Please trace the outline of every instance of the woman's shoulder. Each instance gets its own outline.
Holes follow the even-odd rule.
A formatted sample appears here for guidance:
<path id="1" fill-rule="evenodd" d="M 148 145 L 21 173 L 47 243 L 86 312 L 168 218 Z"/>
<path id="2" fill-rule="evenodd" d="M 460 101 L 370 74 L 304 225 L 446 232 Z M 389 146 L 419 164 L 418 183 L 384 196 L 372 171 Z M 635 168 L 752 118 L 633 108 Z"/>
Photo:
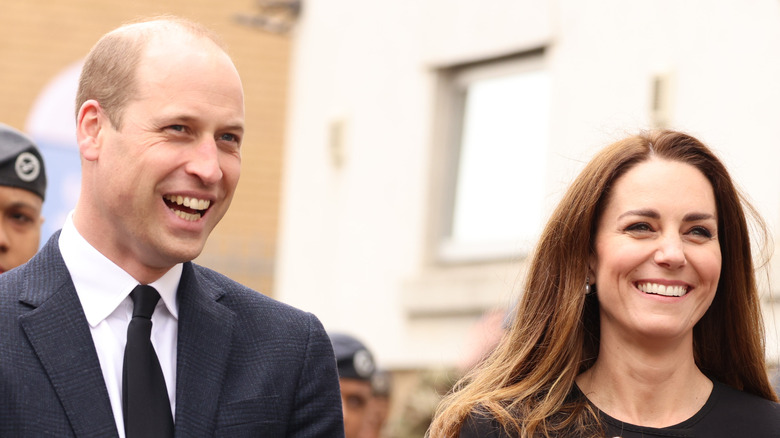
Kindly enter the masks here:
<path id="1" fill-rule="evenodd" d="M 509 438 L 510 436 L 496 419 L 483 413 L 472 412 L 465 420 L 461 428 L 459 438 Z"/>
<path id="2" fill-rule="evenodd" d="M 780 404 L 746 392 L 741 391 L 722 383 L 714 382 L 713 392 L 708 403 L 707 412 L 703 416 L 700 427 L 707 425 L 717 428 L 720 432 L 724 432 L 723 428 L 737 434 L 736 436 L 780 436 Z"/>
<path id="3" fill-rule="evenodd" d="M 741 391 L 730 386 L 716 381 L 713 381 L 713 395 L 716 400 L 717 406 L 727 407 L 731 410 L 735 409 L 742 410 L 746 415 L 751 411 L 756 410 L 761 413 L 780 415 L 780 404 L 747 392 Z"/>
<path id="4" fill-rule="evenodd" d="M 508 430 L 500 421 L 490 414 L 477 409 L 470 414 L 464 421 L 459 434 L 459 438 L 514 438 L 520 433 L 513 429 Z M 579 426 L 570 425 L 562 427 L 564 429 L 547 430 L 546 436 L 555 437 L 576 438 L 582 436 L 598 436 L 592 431 L 588 434 Z M 558 413 L 549 419 L 553 423 L 558 424 L 561 419 L 560 416 L 569 414 Z M 515 418 L 519 423 L 523 422 L 521 418 Z M 541 433 L 538 429 L 534 437 Z"/>

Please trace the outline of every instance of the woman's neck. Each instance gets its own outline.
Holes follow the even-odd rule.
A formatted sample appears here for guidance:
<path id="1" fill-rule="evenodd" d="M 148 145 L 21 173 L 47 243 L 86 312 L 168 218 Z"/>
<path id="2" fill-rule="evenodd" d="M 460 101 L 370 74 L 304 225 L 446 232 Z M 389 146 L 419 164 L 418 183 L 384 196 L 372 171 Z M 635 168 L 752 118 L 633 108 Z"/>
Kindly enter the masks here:
<path id="1" fill-rule="evenodd" d="M 592 367 L 577 377 L 577 385 L 594 405 L 613 418 L 636 425 L 651 427 L 666 427 L 679 423 L 693 416 L 706 402 L 712 390 L 712 383 L 696 366 L 693 355 L 692 340 L 685 339 L 678 343 L 652 346 L 609 342 L 602 339 L 599 356 Z"/>

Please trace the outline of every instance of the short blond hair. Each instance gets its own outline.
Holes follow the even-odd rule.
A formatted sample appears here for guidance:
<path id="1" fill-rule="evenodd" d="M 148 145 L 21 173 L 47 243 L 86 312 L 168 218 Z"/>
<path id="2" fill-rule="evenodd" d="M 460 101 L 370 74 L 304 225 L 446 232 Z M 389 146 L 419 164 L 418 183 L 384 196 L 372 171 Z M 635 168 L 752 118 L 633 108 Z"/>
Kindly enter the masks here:
<path id="1" fill-rule="evenodd" d="M 83 103 L 90 99 L 98 101 L 114 128 L 120 129 L 124 110 L 131 97 L 137 94 L 136 72 L 147 45 L 152 39 L 165 32 L 183 32 L 198 38 L 204 38 L 211 41 L 226 53 L 226 47 L 216 33 L 199 23 L 179 17 L 171 16 L 158 16 L 126 24 L 106 34 L 96 43 L 87 56 L 79 80 L 75 109 L 76 117 Z"/>

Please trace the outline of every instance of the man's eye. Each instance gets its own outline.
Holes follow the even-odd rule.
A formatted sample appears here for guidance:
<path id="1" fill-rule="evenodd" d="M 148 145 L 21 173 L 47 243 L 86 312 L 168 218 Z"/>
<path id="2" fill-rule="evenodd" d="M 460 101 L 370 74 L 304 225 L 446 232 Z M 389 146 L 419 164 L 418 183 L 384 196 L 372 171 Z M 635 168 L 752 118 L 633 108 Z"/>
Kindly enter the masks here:
<path id="1" fill-rule="evenodd" d="M 366 404 L 366 400 L 361 397 L 355 396 L 348 396 L 346 399 L 346 403 L 350 408 L 355 409 L 359 409 L 363 408 Z"/>
<path id="2" fill-rule="evenodd" d="M 220 136 L 220 140 L 224 141 L 233 142 L 238 142 L 239 140 L 238 136 L 229 133 L 225 133 Z"/>
<path id="3" fill-rule="evenodd" d="M 171 125 L 166 128 L 167 129 L 179 132 L 183 132 L 185 131 L 185 127 L 182 125 Z"/>
<path id="4" fill-rule="evenodd" d="M 33 222 L 33 218 L 25 214 L 19 213 L 14 213 L 16 214 L 11 214 L 11 219 L 16 222 L 22 224 L 26 224 L 31 223 Z"/>

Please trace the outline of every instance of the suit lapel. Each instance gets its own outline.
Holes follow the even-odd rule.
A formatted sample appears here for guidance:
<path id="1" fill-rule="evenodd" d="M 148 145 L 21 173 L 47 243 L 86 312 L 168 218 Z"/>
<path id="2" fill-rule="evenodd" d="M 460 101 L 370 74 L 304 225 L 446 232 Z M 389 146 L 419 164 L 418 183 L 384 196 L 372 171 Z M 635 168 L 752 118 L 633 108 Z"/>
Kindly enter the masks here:
<path id="1" fill-rule="evenodd" d="M 57 233 L 27 267 L 33 273 L 27 276 L 30 280 L 25 286 L 21 300 L 36 308 L 20 317 L 20 324 L 43 366 L 56 392 L 76 436 L 117 436 L 116 426 L 99 362 L 88 325 L 76 292 L 57 248 Z"/>
<path id="2" fill-rule="evenodd" d="M 215 284 L 207 283 L 196 274 L 191 263 L 185 263 L 178 291 L 179 313 L 177 359 L 176 433 L 177 437 L 213 435 L 216 418 L 217 405 L 225 377 L 228 358 L 235 319 L 235 314 L 217 301 L 223 293 Z"/>

